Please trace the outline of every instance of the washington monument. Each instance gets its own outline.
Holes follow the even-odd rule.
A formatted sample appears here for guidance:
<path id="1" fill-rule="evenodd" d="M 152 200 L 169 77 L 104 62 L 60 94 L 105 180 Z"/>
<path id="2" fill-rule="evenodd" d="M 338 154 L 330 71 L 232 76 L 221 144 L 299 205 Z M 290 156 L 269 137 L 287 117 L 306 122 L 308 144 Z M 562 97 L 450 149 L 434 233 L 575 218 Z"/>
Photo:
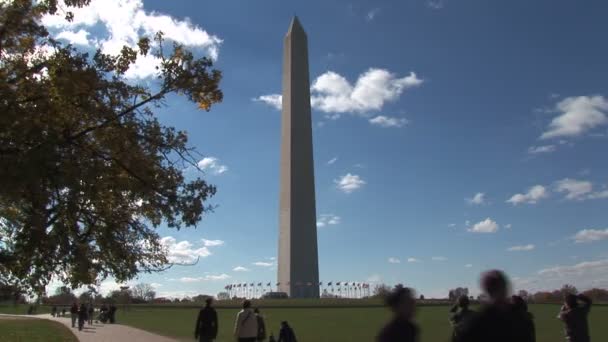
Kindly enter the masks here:
<path id="1" fill-rule="evenodd" d="M 319 283 L 316 217 L 315 192 L 312 135 L 307 36 L 298 19 L 294 17 L 284 40 L 282 87 L 282 115 L 281 140 L 280 185 L 279 239 L 278 272 L 279 291 L 286 292 L 291 298 L 319 298 Z"/>

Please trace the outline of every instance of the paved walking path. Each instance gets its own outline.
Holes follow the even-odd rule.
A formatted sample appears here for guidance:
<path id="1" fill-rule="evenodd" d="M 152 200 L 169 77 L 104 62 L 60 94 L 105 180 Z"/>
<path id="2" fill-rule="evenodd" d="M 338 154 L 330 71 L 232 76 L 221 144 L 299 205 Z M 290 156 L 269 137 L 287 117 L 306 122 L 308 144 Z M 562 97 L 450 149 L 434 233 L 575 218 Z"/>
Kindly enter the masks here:
<path id="1" fill-rule="evenodd" d="M 76 328 L 71 328 L 71 317 L 53 317 L 49 314 L 34 315 L 30 316 L 12 315 L 8 315 L 0 314 L 0 319 L 17 317 L 21 318 L 42 319 L 47 319 L 61 323 L 68 327 L 81 342 L 119 342 L 123 341 L 130 342 L 176 342 L 177 340 L 155 334 L 135 328 L 118 324 L 109 324 L 95 323 L 92 325 L 85 324 L 84 330 L 80 331 Z"/>

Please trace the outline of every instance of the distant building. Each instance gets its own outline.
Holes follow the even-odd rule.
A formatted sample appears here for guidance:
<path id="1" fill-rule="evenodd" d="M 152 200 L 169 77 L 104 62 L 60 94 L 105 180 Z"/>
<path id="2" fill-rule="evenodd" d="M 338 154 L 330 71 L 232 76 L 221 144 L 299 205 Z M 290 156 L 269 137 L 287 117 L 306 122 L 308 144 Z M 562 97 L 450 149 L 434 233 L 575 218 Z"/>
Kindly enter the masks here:
<path id="1" fill-rule="evenodd" d="M 221 292 L 217 294 L 217 299 L 220 300 L 229 300 L 230 298 L 230 296 L 228 292 Z"/>
<path id="2" fill-rule="evenodd" d="M 267 292 L 260 298 L 265 299 L 284 299 L 289 298 L 287 293 L 285 292 Z"/>

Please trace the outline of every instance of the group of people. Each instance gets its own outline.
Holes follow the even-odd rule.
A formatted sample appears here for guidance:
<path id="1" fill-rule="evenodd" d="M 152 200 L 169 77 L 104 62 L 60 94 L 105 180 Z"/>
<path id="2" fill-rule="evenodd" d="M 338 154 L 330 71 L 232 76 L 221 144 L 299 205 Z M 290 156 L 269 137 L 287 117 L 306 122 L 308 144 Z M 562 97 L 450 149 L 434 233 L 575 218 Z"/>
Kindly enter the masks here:
<path id="1" fill-rule="evenodd" d="M 497 270 L 493 270 L 484 273 L 481 278 L 481 287 L 487 296 L 488 300 L 478 311 L 469 310 L 469 299 L 464 296 L 459 298 L 456 304 L 452 307 L 450 321 L 453 327 L 452 342 L 536 342 L 536 336 L 535 327 L 532 314 L 528 312 L 527 302 L 521 297 L 517 296 L 509 297 L 509 285 L 507 276 L 502 272 Z M 397 287 L 386 297 L 386 303 L 391 309 L 394 315 L 391 321 L 382 329 L 377 338 L 377 342 L 411 342 L 418 341 L 419 329 L 414 322 L 415 306 L 414 294 L 410 289 L 403 287 Z M 591 305 L 591 300 L 583 295 L 567 294 L 564 299 L 564 303 L 557 317 L 564 322 L 566 339 L 570 342 L 590 342 L 590 338 L 587 319 Z"/>
<path id="2" fill-rule="evenodd" d="M 92 326 L 95 313 L 95 307 L 91 304 L 86 305 L 83 303 L 79 306 L 75 301 L 70 308 L 71 322 L 72 328 L 75 328 L 76 323 L 78 323 L 78 328 L 80 331 L 84 328 L 85 322 Z M 109 322 L 110 323 L 115 323 L 115 316 L 117 309 L 115 305 L 111 304 L 109 307 L 104 303 L 99 310 L 99 314 L 96 320 L 100 321 L 103 323 Z M 51 314 L 58 317 L 58 312 L 56 306 L 53 306 Z M 62 311 L 63 316 L 65 316 L 65 308 Z"/>
<path id="3" fill-rule="evenodd" d="M 245 300 L 242 306 L 242 310 L 238 312 L 235 320 L 234 329 L 234 336 L 241 342 L 255 342 L 266 341 L 267 337 L 265 322 L 258 308 L 252 309 L 250 300 Z M 216 311 L 212 306 L 213 298 L 207 298 L 205 302 L 205 307 L 200 310 L 196 323 L 195 330 L 195 338 L 200 342 L 211 342 L 217 338 L 218 328 L 218 319 Z M 272 333 L 268 338 L 268 342 L 297 342 L 295 334 L 287 321 L 282 321 L 277 341 Z"/>

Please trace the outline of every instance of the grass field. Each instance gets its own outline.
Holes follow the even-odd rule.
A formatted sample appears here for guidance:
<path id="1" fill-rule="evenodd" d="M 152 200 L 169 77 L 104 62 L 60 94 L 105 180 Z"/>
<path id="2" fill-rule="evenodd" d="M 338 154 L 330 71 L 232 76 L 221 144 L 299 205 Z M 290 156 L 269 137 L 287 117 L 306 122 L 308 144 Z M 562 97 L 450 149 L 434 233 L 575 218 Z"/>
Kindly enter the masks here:
<path id="1" fill-rule="evenodd" d="M 346 341 L 372 341 L 379 330 L 390 316 L 386 309 L 377 307 L 368 308 L 276 308 L 262 309 L 268 330 L 277 333 L 280 321 L 288 320 L 295 329 L 299 341 L 330 341 L 335 342 Z M 118 319 L 123 323 L 161 334 L 186 339 L 192 339 L 197 310 L 184 308 L 131 308 L 129 312 L 118 311 Z M 448 341 L 451 331 L 448 319 L 448 306 L 422 306 L 418 308 L 416 319 L 421 329 L 421 342 Z M 531 311 L 535 317 L 538 342 L 549 342 L 564 341 L 562 324 L 556 317 L 559 305 L 531 305 Z M 605 323 L 608 318 L 608 306 L 594 306 L 590 319 L 592 341 L 608 341 L 608 327 Z M 237 309 L 219 309 L 220 332 L 217 341 L 232 341 L 231 334 Z"/>
<path id="2" fill-rule="evenodd" d="M 280 321 L 287 320 L 294 327 L 299 341 L 330 341 L 335 342 L 372 341 L 379 330 L 390 317 L 389 311 L 381 307 L 343 307 L 334 307 L 327 305 L 318 308 L 308 307 L 299 303 L 290 304 L 299 304 L 297 308 L 282 307 L 275 305 L 271 308 L 261 308 L 268 330 L 277 333 Z M 133 306 L 127 311 L 120 309 L 117 313 L 118 322 L 161 334 L 189 341 L 193 340 L 194 324 L 199 309 L 188 307 Z M 440 305 L 418 306 L 416 320 L 421 329 L 421 342 L 439 342 L 448 341 L 451 331 L 448 321 L 448 306 Z M 555 318 L 561 306 L 549 304 L 530 305 L 530 309 L 535 317 L 538 342 L 551 342 L 564 341 L 562 323 Z M 589 323 L 593 341 L 608 341 L 608 327 L 605 323 L 608 319 L 608 305 L 595 305 L 592 309 Z M 218 308 L 220 327 L 218 341 L 233 341 L 232 336 L 233 323 L 238 308 Z M 7 312 L 8 307 L 0 307 L 0 312 Z"/>
<path id="3" fill-rule="evenodd" d="M 0 340 L 3 342 L 38 342 L 77 342 L 77 339 L 68 328 L 59 323 L 45 320 L 23 318 L 13 319 L 0 318 Z"/>

